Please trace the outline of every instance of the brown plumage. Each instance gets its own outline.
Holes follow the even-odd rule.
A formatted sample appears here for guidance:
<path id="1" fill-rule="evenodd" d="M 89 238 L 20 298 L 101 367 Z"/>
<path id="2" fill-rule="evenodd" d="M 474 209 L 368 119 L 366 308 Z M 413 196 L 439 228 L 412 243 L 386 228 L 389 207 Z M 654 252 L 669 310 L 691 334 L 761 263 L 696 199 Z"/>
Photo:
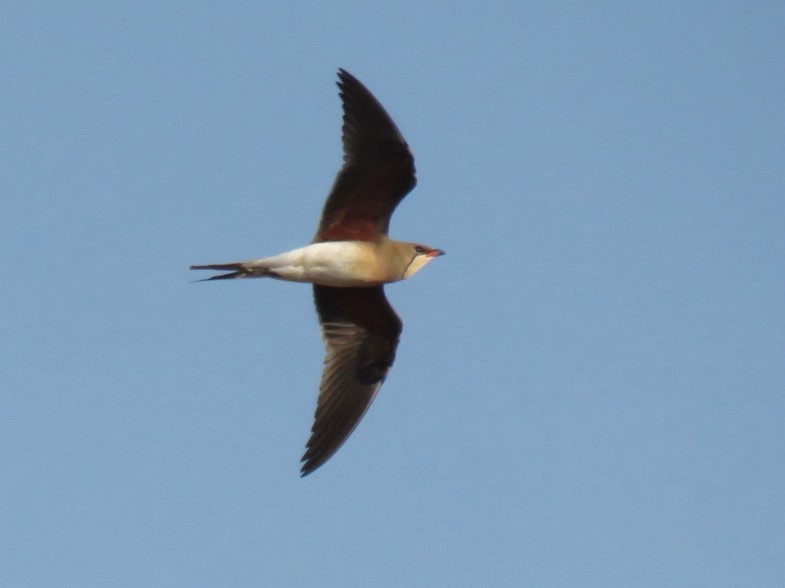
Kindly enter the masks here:
<path id="1" fill-rule="evenodd" d="M 421 244 L 391 240 L 387 235 L 392 212 L 416 183 L 413 157 L 400 132 L 378 101 L 356 78 L 341 68 L 338 82 L 343 108 L 343 142 L 344 162 L 325 203 L 316 235 L 310 245 L 274 256 L 249 261 L 192 266 L 191 269 L 209 269 L 227 272 L 207 280 L 266 277 L 313 284 L 314 299 L 326 349 L 326 354 L 312 430 L 302 461 L 301 475 L 305 476 L 323 464 L 339 449 L 355 428 L 367 410 L 392 366 L 403 325 L 385 296 L 383 285 L 410 277 L 443 252 Z"/>
<path id="2" fill-rule="evenodd" d="M 303 459 L 302 474 L 306 475 L 318 467 L 334 454 L 355 428 L 373 400 L 393 363 L 403 325 L 385 297 L 382 286 L 371 288 L 335 288 L 316 285 L 314 289 L 314 298 L 327 351 L 312 432 Z"/>
<path id="3" fill-rule="evenodd" d="M 338 85 L 343 105 L 343 138 L 344 164 L 337 176 L 323 209 L 320 223 L 314 241 L 358 240 L 373 241 L 388 233 L 390 217 L 398 204 L 416 184 L 414 160 L 406 142 L 388 114 L 370 92 L 352 75 L 341 68 Z"/>
<path id="4" fill-rule="evenodd" d="M 306 475 L 324 463 L 347 439 L 369 407 L 393 363 L 403 324 L 387 300 L 382 287 L 349 289 L 315 285 L 314 297 L 327 352 L 312 432 L 303 458 L 302 475 Z M 416 184 L 414 159 L 403 136 L 382 106 L 360 81 L 340 68 L 338 85 L 344 113 L 342 131 L 344 165 L 338 174 L 323 209 L 314 242 L 345 240 L 375 241 L 388 233 L 390 217 L 399 203 Z"/>

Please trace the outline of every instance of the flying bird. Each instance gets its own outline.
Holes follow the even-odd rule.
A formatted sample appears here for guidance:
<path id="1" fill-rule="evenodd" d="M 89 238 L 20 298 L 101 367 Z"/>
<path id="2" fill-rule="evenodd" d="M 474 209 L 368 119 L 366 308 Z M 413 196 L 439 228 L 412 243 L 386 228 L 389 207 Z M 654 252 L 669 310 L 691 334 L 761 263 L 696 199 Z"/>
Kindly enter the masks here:
<path id="1" fill-rule="evenodd" d="M 307 475 L 325 463 L 349 437 L 371 404 L 393 363 L 403 324 L 385 296 L 384 285 L 409 278 L 444 251 L 418 243 L 393 240 L 387 237 L 391 215 L 397 206 L 416 184 L 414 160 L 405 140 L 388 114 L 372 94 L 352 75 L 340 68 L 337 83 L 343 108 L 342 140 L 344 161 L 325 203 L 315 236 L 309 245 L 270 257 L 240 262 L 190 266 L 191 270 L 214 270 L 226 272 L 206 279 L 211 280 L 266 277 L 289 281 L 311 283 L 326 352 L 313 425 L 302 460 L 301 476 Z"/>

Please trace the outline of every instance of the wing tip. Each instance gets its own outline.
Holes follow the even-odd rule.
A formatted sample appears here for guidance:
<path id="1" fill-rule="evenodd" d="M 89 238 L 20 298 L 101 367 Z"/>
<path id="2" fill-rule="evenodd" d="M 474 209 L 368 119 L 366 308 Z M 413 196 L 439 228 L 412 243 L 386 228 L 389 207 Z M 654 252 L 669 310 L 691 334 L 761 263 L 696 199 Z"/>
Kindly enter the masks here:
<path id="1" fill-rule="evenodd" d="M 300 460 L 302 464 L 300 471 L 300 477 L 303 478 L 312 473 L 326 463 L 335 452 L 335 451 L 322 455 L 314 455 L 313 447 L 308 446 L 305 453 Z"/>
<path id="2" fill-rule="evenodd" d="M 343 100 L 350 85 L 361 85 L 358 79 L 346 70 L 339 67 L 338 72 L 338 80 L 335 82 L 339 90 L 339 95 Z"/>

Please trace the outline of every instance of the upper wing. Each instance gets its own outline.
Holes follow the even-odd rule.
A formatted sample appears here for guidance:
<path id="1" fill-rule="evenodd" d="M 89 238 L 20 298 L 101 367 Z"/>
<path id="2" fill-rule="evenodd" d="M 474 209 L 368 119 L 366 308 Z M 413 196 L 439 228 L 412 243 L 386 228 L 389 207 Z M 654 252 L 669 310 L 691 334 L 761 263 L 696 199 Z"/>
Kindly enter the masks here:
<path id="1" fill-rule="evenodd" d="M 340 69 L 338 85 L 343 106 L 343 138 L 344 164 L 338 175 L 324 206 L 319 226 L 314 241 L 357 240 L 372 241 L 388 231 L 390 217 L 398 204 L 416 184 L 414 161 L 408 146 L 392 120 L 372 94 L 352 75 Z"/>
<path id="2" fill-rule="evenodd" d="M 327 352 L 312 432 L 302 459 L 302 476 L 307 475 L 328 460 L 350 435 L 374 399 L 393 362 L 403 324 L 386 299 L 382 286 L 367 288 L 338 288 L 315 285 L 314 296 Z"/>

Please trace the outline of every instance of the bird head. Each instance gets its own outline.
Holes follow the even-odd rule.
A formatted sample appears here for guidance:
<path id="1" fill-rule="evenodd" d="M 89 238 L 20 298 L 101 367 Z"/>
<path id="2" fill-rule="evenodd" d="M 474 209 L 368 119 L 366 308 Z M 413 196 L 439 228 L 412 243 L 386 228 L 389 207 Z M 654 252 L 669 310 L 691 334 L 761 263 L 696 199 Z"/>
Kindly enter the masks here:
<path id="1" fill-rule="evenodd" d="M 443 250 L 432 248 L 421 244 L 409 243 L 409 250 L 410 260 L 403 274 L 403 279 L 409 278 L 421 269 L 428 263 L 437 257 L 445 254 Z"/>

